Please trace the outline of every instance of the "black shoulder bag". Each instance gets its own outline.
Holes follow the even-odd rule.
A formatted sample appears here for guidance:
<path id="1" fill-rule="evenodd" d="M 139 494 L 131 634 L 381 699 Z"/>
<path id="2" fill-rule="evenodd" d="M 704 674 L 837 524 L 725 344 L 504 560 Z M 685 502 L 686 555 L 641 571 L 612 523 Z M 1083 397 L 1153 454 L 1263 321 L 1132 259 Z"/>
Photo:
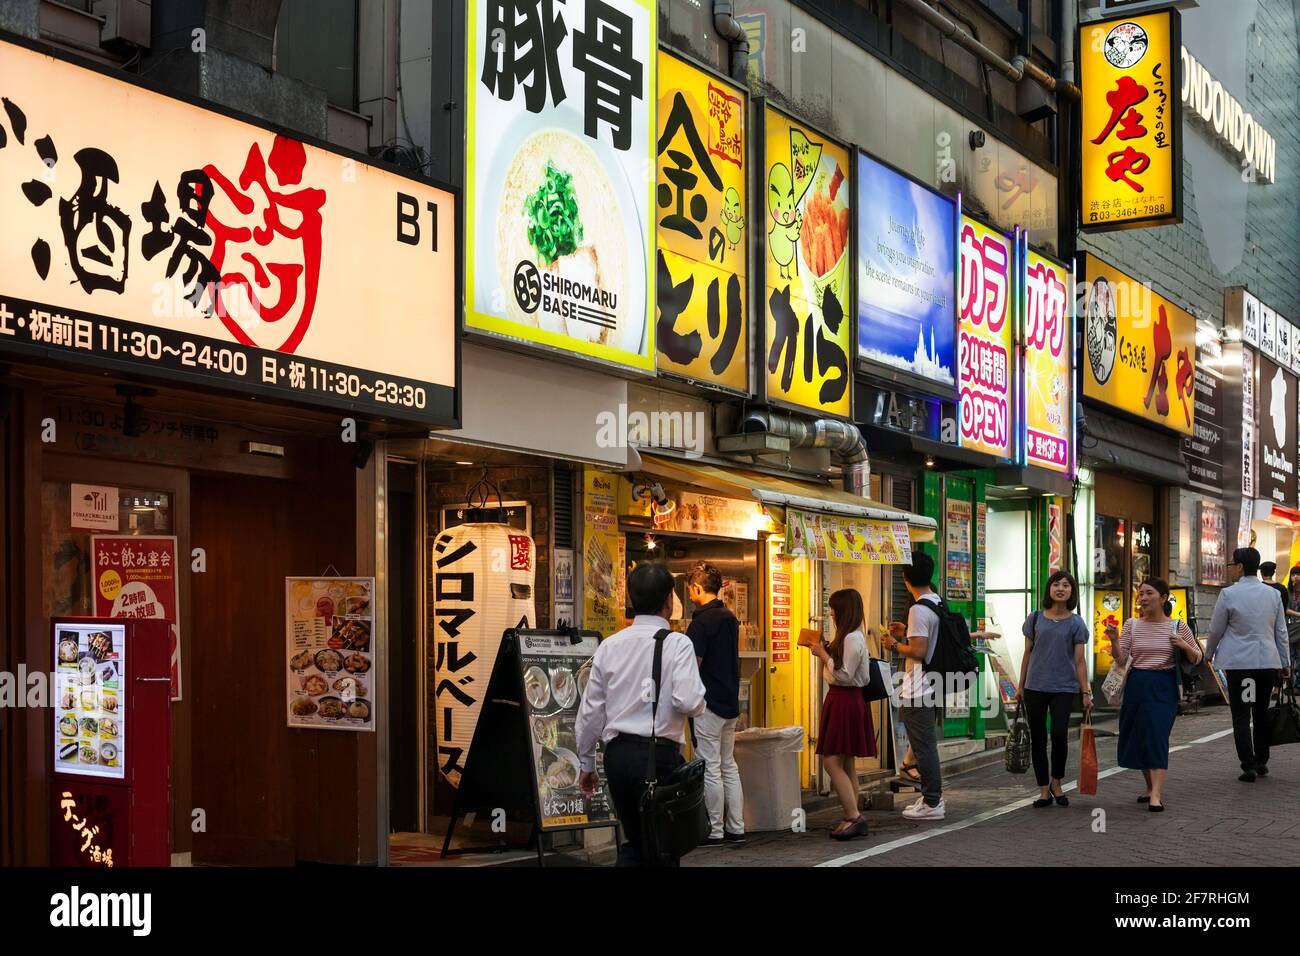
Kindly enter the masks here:
<path id="1" fill-rule="evenodd" d="M 650 866 L 672 866 L 708 836 L 710 828 L 704 794 L 705 761 L 697 757 L 677 769 L 666 783 L 657 782 L 656 760 L 657 744 L 657 705 L 660 694 L 663 641 L 672 632 L 661 628 L 655 635 L 652 669 L 652 729 L 647 768 L 646 787 L 640 803 L 643 861 Z"/>

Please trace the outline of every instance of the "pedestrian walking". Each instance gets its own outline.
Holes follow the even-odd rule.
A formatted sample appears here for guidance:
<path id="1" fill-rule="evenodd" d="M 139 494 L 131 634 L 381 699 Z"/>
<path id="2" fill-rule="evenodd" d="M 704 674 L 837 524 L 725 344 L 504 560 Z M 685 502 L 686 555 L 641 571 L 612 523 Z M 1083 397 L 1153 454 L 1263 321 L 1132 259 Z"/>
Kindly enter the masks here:
<path id="1" fill-rule="evenodd" d="M 822 706 L 818 731 L 817 752 L 822 759 L 842 808 L 843 820 L 829 833 L 833 839 L 847 840 L 867 833 L 867 820 L 858 808 L 858 787 L 855 758 L 876 756 L 875 737 L 869 708 L 861 689 L 870 681 L 870 657 L 863 629 L 865 617 L 861 595 L 856 589 L 842 589 L 830 594 L 829 603 L 835 635 L 829 645 L 818 642 L 809 648 L 822 661 L 825 679 L 829 686 Z"/>
<path id="2" fill-rule="evenodd" d="M 687 632 L 694 648 L 705 691 L 705 711 L 694 721 L 696 753 L 705 761 L 705 797 L 710 823 L 710 833 L 700 847 L 745 843 L 742 785 L 734 754 L 736 726 L 739 715 L 739 621 L 719 597 L 723 578 L 715 565 L 701 561 L 694 564 L 687 577 L 687 595 L 696 608 Z"/>
<path id="3" fill-rule="evenodd" d="M 1032 804 L 1036 808 L 1069 804 L 1061 786 L 1068 755 L 1069 720 L 1075 694 L 1082 693 L 1085 713 L 1092 709 L 1093 704 L 1084 655 L 1089 632 L 1081 617 L 1075 612 L 1078 602 L 1078 588 L 1074 577 L 1063 569 L 1049 576 L 1042 599 L 1042 609 L 1035 611 L 1026 618 L 1022 629 L 1026 642 L 1021 664 L 1021 701 L 1026 710 L 1031 738 L 1032 764 L 1041 796 Z M 1047 723 L 1049 713 L 1051 721 L 1051 757 L 1049 778 Z"/>
<path id="4" fill-rule="evenodd" d="M 1300 690 L 1300 564 L 1292 568 L 1288 581 L 1288 589 L 1290 597 L 1287 607 L 1287 625 L 1290 654 L 1291 679 L 1293 688 Z"/>
<path id="5" fill-rule="evenodd" d="M 1280 680 L 1288 678 L 1291 672 L 1284 602 L 1256 574 L 1260 569 L 1260 554 L 1255 548 L 1239 548 L 1234 551 L 1229 569 L 1235 582 L 1220 592 L 1212 617 L 1205 655 L 1222 669 L 1227 679 L 1235 745 L 1242 771 L 1238 780 L 1251 782 L 1268 774 L 1271 728 L 1268 712 L 1271 693 Z"/>
<path id="6" fill-rule="evenodd" d="M 666 783 L 684 760 L 680 751 L 684 743 L 686 719 L 700 714 L 705 709 L 705 687 L 701 681 L 693 645 L 687 636 L 670 631 L 667 618 L 672 609 L 674 578 L 665 565 L 649 561 L 638 565 L 628 576 L 626 591 L 635 616 L 631 624 L 602 641 L 593 658 L 589 679 L 576 720 L 576 733 L 582 792 L 590 797 L 600 783 L 595 770 L 596 745 L 604 743 L 604 773 L 625 840 L 618 850 L 619 866 L 642 866 L 640 806 L 653 747 L 656 782 Z M 656 635 L 664 631 L 659 687 L 655 687 L 651 676 Z M 653 716 L 652 703 L 658 699 L 657 716 Z"/>
<path id="7" fill-rule="evenodd" d="M 1117 666 L 1129 665 L 1119 722 L 1118 762 L 1121 767 L 1142 770 L 1147 791 L 1137 799 L 1139 803 L 1148 803 L 1150 812 L 1164 811 L 1162 792 L 1168 766 L 1169 738 L 1177 715 L 1179 688 L 1177 669 L 1180 654 L 1195 662 L 1201 660 L 1201 650 L 1183 622 L 1170 619 L 1169 584 L 1165 581 L 1154 577 L 1145 579 L 1137 593 L 1139 616 L 1127 619 L 1122 628 L 1118 649 L 1111 638 L 1111 654 Z"/>
<path id="8" fill-rule="evenodd" d="M 924 552 L 914 551 L 912 564 L 901 568 L 904 583 L 914 602 L 908 613 L 907 623 L 893 622 L 881 642 L 887 650 L 895 650 L 906 659 L 906 668 L 899 694 L 899 715 L 904 724 L 921 780 L 922 796 L 902 812 L 905 818 L 917 820 L 942 820 L 945 814 L 938 746 L 937 723 L 942 713 L 942 692 L 936 693 L 930 683 L 925 680 L 925 668 L 932 658 L 939 639 L 941 622 L 938 610 L 941 600 L 933 588 L 934 559 Z"/>
<path id="9" fill-rule="evenodd" d="M 1277 566 L 1275 562 L 1261 562 L 1259 569 L 1259 575 L 1263 583 L 1276 590 L 1280 595 L 1284 612 L 1291 606 L 1290 593 L 1288 588 L 1274 579 Z"/>

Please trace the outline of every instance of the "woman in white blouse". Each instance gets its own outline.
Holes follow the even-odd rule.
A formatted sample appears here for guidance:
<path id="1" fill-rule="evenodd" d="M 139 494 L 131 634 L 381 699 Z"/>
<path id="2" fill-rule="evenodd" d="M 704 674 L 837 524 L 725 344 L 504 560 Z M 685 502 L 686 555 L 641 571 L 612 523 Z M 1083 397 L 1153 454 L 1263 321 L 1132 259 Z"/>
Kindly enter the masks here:
<path id="1" fill-rule="evenodd" d="M 835 636 L 829 644 L 817 643 L 811 647 L 811 652 L 822 660 L 828 689 L 822 708 L 818 731 L 817 752 L 822 758 L 843 811 L 843 821 L 829 833 L 833 839 L 847 840 L 867 833 L 867 819 L 858 811 L 858 791 L 855 758 L 873 756 L 876 752 L 870 712 L 861 689 L 870 680 L 870 659 L 863 630 L 864 612 L 861 594 L 852 588 L 833 592 L 829 600 Z"/>

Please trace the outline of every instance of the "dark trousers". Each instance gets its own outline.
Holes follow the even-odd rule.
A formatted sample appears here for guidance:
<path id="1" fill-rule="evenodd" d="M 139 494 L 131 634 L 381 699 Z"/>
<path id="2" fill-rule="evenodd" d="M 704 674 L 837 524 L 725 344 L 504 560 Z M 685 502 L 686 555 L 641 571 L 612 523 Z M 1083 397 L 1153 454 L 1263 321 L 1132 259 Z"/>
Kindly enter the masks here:
<path id="1" fill-rule="evenodd" d="M 1023 694 L 1031 737 L 1032 763 L 1037 783 L 1040 787 L 1049 785 L 1047 715 L 1051 714 L 1051 752 L 1050 779 L 1063 780 L 1068 754 L 1068 739 L 1069 719 L 1074 693 L 1051 693 L 1026 689 Z"/>
<path id="2" fill-rule="evenodd" d="M 1279 673 L 1273 669 L 1253 669 L 1249 670 L 1227 670 L 1225 674 L 1228 684 L 1229 698 L 1236 748 L 1243 771 L 1266 766 L 1270 756 L 1271 728 L 1268 716 L 1270 697 Z M 1250 701 L 1244 699 L 1249 688 L 1254 695 Z M 1251 718 L 1254 722 L 1252 735 Z"/>
<path id="3" fill-rule="evenodd" d="M 618 851 L 617 866 L 642 866 L 640 808 L 641 797 L 644 793 L 650 742 L 646 740 L 617 736 L 604 746 L 604 770 L 608 787 L 625 839 Z M 676 768 L 685 762 L 675 742 L 661 740 L 656 749 L 656 780 L 660 783 L 667 782 Z"/>

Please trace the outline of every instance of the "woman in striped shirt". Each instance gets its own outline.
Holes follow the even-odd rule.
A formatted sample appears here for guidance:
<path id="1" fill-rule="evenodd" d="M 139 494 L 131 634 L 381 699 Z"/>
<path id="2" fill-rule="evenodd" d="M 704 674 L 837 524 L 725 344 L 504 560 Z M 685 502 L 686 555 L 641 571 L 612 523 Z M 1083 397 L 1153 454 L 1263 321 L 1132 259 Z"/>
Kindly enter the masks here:
<path id="1" fill-rule="evenodd" d="M 1168 766 L 1169 739 L 1177 713 L 1179 691 L 1177 668 L 1180 654 L 1195 662 L 1201 659 L 1201 651 L 1194 637 L 1182 622 L 1170 619 L 1169 586 L 1163 579 L 1149 578 L 1138 588 L 1137 599 L 1140 616 L 1125 621 L 1117 649 L 1112 638 L 1111 652 L 1118 666 L 1129 665 L 1119 723 L 1118 762 L 1121 767 L 1142 770 L 1147 790 L 1137 801 L 1148 803 L 1150 812 L 1163 812 L 1162 790 Z"/>

